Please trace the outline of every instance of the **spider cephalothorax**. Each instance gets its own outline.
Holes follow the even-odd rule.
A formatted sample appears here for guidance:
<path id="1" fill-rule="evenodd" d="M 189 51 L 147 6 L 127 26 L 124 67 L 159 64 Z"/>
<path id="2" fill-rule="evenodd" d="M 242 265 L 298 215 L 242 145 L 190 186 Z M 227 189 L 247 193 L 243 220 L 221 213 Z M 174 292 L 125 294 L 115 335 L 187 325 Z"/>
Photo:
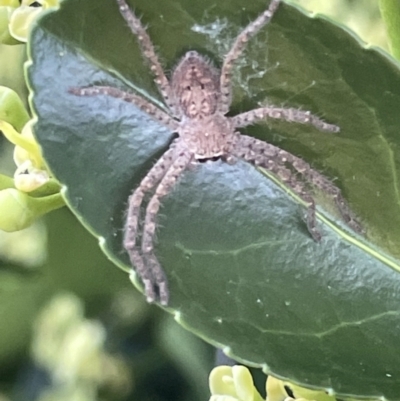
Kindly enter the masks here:
<path id="1" fill-rule="evenodd" d="M 327 123 L 307 111 L 271 106 L 254 109 L 232 117 L 226 117 L 231 101 L 231 77 L 233 64 L 240 55 L 249 39 L 268 23 L 279 6 L 280 0 L 272 0 L 266 10 L 240 33 L 224 58 L 221 71 L 214 67 L 205 57 L 194 51 L 188 52 L 178 63 L 168 80 L 160 64 L 149 36 L 140 21 L 130 9 L 124 0 L 116 0 L 122 15 L 139 42 L 144 58 L 148 61 L 156 83 L 169 110 L 168 114 L 138 95 L 107 86 L 93 86 L 69 89 L 71 93 L 80 96 L 108 95 L 133 104 L 178 134 L 178 138 L 173 141 L 170 147 L 154 165 L 130 196 L 125 230 L 124 245 L 132 264 L 144 283 L 147 300 L 151 303 L 158 298 L 163 305 L 168 304 L 169 294 L 165 274 L 154 252 L 156 221 L 162 198 L 170 192 L 189 164 L 219 158 L 231 163 L 239 158 L 270 171 L 291 188 L 307 205 L 307 227 L 314 240 L 319 241 L 322 237 L 316 226 L 315 201 L 306 184 L 318 187 L 333 198 L 337 207 L 343 218 L 354 230 L 361 231 L 339 189 L 303 160 L 273 145 L 239 133 L 238 129 L 270 118 L 312 125 L 321 131 L 339 132 L 339 127 Z M 140 212 L 145 194 L 152 191 L 153 195 L 147 205 L 143 227 L 141 247 L 137 246 Z"/>

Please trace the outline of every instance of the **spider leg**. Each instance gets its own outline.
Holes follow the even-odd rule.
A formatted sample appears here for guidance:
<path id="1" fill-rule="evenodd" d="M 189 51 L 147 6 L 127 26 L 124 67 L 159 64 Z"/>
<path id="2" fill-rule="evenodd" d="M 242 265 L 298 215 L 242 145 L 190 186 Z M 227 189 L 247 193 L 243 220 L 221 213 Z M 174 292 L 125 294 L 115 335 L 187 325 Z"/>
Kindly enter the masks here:
<path id="1" fill-rule="evenodd" d="M 312 169 L 310 165 L 303 160 L 279 148 L 272 145 L 248 136 L 241 135 L 233 151 L 234 155 L 247 161 L 257 166 L 263 167 L 277 175 L 283 182 L 287 183 L 298 196 L 308 204 L 307 211 L 307 226 L 310 233 L 317 242 L 321 239 L 321 235 L 316 227 L 315 208 L 315 202 L 311 194 L 286 165 L 290 165 L 299 173 L 311 184 L 319 188 L 330 195 L 333 199 L 337 208 L 345 222 L 355 231 L 359 233 L 363 232 L 361 225 L 356 221 L 352 212 L 349 206 L 343 197 L 340 190 L 328 179 L 318 172 Z"/>
<path id="2" fill-rule="evenodd" d="M 159 289 L 160 304 L 167 305 L 169 296 L 165 274 L 159 262 L 154 254 L 154 239 L 156 227 L 156 219 L 161 203 L 161 199 L 170 192 L 181 175 L 188 165 L 193 159 L 193 155 L 182 151 L 174 161 L 162 179 L 157 188 L 147 207 L 143 229 L 142 244 L 142 253 L 146 262 L 151 268 L 152 274 Z"/>
<path id="3" fill-rule="evenodd" d="M 148 302 L 153 302 L 156 298 L 156 294 L 153 286 L 158 283 L 153 276 L 151 270 L 145 263 L 139 251 L 136 246 L 136 241 L 138 234 L 138 229 L 141 205 L 145 194 L 153 189 L 167 172 L 173 162 L 176 149 L 172 146 L 156 163 L 142 180 L 138 187 L 129 198 L 123 245 L 129 255 L 131 263 L 142 280 L 145 288 L 145 292 Z"/>
<path id="4" fill-rule="evenodd" d="M 153 104 L 141 97 L 132 93 L 126 92 L 114 87 L 106 86 L 91 86 L 89 87 L 72 87 L 67 91 L 77 96 L 93 96 L 104 95 L 113 97 L 133 104 L 141 110 L 152 116 L 155 120 L 159 121 L 172 130 L 176 131 L 178 127 L 179 123 L 166 113 Z"/>
<path id="5" fill-rule="evenodd" d="M 266 10 L 247 26 L 237 37 L 234 43 L 229 51 L 226 55 L 221 70 L 220 83 L 221 95 L 221 99 L 219 107 L 219 111 L 223 114 L 228 113 L 231 100 L 231 83 L 232 69 L 235 61 L 241 54 L 250 38 L 257 34 L 259 30 L 269 22 L 279 6 L 280 0 L 272 0 L 269 5 L 268 9 Z"/>
<path id="6" fill-rule="evenodd" d="M 280 149 L 280 157 L 282 161 L 289 164 L 309 182 L 313 185 L 329 195 L 334 201 L 337 208 L 345 222 L 356 232 L 362 234 L 364 230 L 361 225 L 356 219 L 347 202 L 343 196 L 340 189 L 333 184 L 330 180 L 314 169 L 306 162 L 302 159 L 291 154 L 283 150 Z"/>
<path id="7" fill-rule="evenodd" d="M 151 40 L 141 22 L 128 6 L 125 0 L 116 0 L 121 14 L 127 23 L 132 32 L 136 37 L 140 46 L 144 58 L 148 60 L 151 70 L 155 77 L 155 81 L 164 100 L 175 117 L 179 117 L 178 109 L 173 98 L 171 88 L 168 80 L 166 77 Z"/>
<path id="8" fill-rule="evenodd" d="M 283 108 L 272 106 L 268 106 L 266 107 L 259 108 L 246 112 L 242 113 L 231 118 L 235 127 L 242 127 L 259 122 L 268 118 L 284 120 L 290 122 L 295 122 L 303 124 L 309 124 L 315 127 L 321 131 L 323 131 L 335 133 L 340 131 L 339 127 L 325 122 L 312 114 L 308 111 L 303 111 L 293 108 Z"/>

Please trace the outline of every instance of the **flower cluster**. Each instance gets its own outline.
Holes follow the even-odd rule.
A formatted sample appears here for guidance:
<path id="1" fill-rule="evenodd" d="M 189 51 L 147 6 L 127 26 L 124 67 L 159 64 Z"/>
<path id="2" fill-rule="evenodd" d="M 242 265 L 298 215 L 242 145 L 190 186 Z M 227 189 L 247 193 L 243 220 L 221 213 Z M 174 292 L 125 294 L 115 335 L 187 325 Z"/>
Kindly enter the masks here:
<path id="1" fill-rule="evenodd" d="M 211 394 L 210 401 L 264 401 L 264 399 L 259 393 L 255 387 L 250 371 L 244 366 L 234 365 L 236 366 L 218 366 L 211 371 L 209 378 L 209 383 Z M 336 401 L 335 397 L 323 391 L 318 391 L 305 389 L 291 383 L 282 381 L 269 375 L 266 381 L 266 401 Z M 289 395 L 287 389 L 290 389 L 291 394 Z"/>
<path id="2" fill-rule="evenodd" d="M 34 138 L 32 132 L 33 120 L 29 120 L 29 116 L 17 94 L 8 88 L 0 87 L 0 131 L 14 146 L 14 161 L 17 167 L 13 178 L 0 174 L 0 207 L 3 212 L 0 216 L 0 229 L 7 232 L 18 231 L 31 225 L 37 218 L 50 211 L 63 206 L 64 202 L 60 194 L 60 186 L 55 180 L 51 178 L 41 154 L 41 150 Z M 21 132 L 17 130 L 20 126 Z"/>
<path id="3" fill-rule="evenodd" d="M 130 369 L 124 359 L 117 355 L 109 353 L 106 348 L 106 332 L 104 327 L 99 321 L 85 319 L 82 301 L 71 293 L 57 294 L 45 307 L 35 321 L 31 352 L 32 357 L 36 365 L 41 367 L 49 376 L 51 385 L 45 387 L 39 399 L 63 401 L 78 400 L 93 401 L 98 400 L 97 394 L 100 388 L 105 389 L 112 393 L 123 394 L 129 393 L 132 386 Z"/>

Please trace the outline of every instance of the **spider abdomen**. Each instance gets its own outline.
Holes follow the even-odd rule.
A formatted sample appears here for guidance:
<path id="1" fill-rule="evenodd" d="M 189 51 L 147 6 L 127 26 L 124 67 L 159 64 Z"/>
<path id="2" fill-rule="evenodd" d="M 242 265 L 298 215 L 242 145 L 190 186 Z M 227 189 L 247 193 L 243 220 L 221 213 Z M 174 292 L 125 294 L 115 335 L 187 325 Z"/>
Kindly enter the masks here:
<path id="1" fill-rule="evenodd" d="M 219 72 L 205 57 L 194 51 L 189 51 L 181 60 L 176 67 L 172 76 L 171 84 L 173 95 L 182 112 L 182 114 L 190 118 L 199 118 L 211 115 L 216 112 L 220 96 L 219 83 Z"/>

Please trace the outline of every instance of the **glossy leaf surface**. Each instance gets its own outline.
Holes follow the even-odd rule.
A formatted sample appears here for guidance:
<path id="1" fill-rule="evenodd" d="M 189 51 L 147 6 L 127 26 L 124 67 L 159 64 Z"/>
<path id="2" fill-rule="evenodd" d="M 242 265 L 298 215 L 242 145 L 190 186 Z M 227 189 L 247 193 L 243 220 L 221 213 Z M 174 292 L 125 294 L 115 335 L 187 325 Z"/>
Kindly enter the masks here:
<path id="1" fill-rule="evenodd" d="M 398 184 L 400 71 L 395 63 L 375 50 L 364 48 L 347 32 L 322 19 L 311 19 L 284 3 L 270 25 L 252 41 L 237 69 L 232 114 L 256 107 L 259 101 L 308 109 L 341 126 L 342 132 L 336 136 L 321 133 L 310 127 L 280 122 L 251 127 L 246 132 L 301 156 L 338 183 L 365 227 L 370 244 L 352 234 L 338 220 L 334 226 L 327 219 L 318 221 L 325 238 L 319 245 L 312 241 L 302 217 L 302 208 L 282 187 L 244 161 L 231 166 L 220 162 L 200 165 L 187 171 L 173 192 L 165 199 L 159 220 L 157 254 L 167 272 L 171 294 L 171 310 L 182 324 L 241 360 L 261 366 L 268 372 L 303 385 L 327 389 L 341 395 L 398 397 L 400 362 L 398 352 L 400 320 L 400 289 L 399 266 L 383 252 L 399 257 L 400 224 Z M 27 70 L 33 95 L 33 109 L 38 118 L 35 131 L 51 170 L 63 185 L 67 202 L 82 222 L 98 237 L 105 252 L 121 267 L 129 269 L 128 259 L 122 248 L 121 239 L 127 198 L 157 158 L 166 150 L 174 135 L 131 105 L 107 97 L 79 98 L 68 93 L 68 87 L 106 84 L 137 91 L 163 107 L 148 70 L 141 58 L 136 42 L 123 21 L 114 1 L 66 0 L 58 11 L 44 17 L 34 31 L 30 44 L 30 57 L 33 63 Z M 264 1 L 255 1 L 248 5 L 237 1 L 215 4 L 210 0 L 199 3 L 177 0 L 159 2 L 139 0 L 134 3 L 169 70 L 186 50 L 195 49 L 209 55 L 217 64 L 234 37 L 247 22 L 263 9 Z M 330 208 L 324 199 L 320 204 Z"/>

